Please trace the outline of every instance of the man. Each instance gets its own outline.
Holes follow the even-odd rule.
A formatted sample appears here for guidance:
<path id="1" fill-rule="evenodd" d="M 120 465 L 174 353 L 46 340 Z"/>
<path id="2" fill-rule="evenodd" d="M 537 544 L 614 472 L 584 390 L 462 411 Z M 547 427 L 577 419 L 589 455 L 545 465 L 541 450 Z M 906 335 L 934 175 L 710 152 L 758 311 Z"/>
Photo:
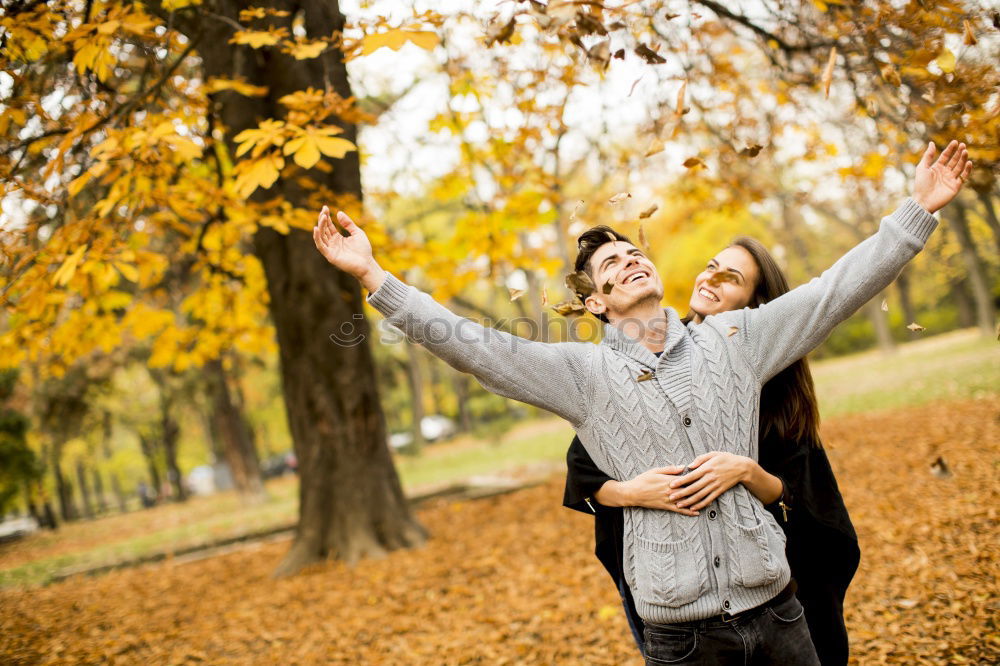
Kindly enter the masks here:
<path id="1" fill-rule="evenodd" d="M 337 217 L 348 236 L 338 233 L 325 206 L 313 234 L 317 247 L 332 265 L 357 277 L 369 292 L 368 301 L 392 324 L 457 369 L 471 373 L 490 391 L 544 408 L 570 421 L 596 464 L 612 478 L 625 481 L 651 468 L 674 466 L 716 449 L 757 459 L 757 412 L 761 386 L 776 373 L 820 344 L 834 327 L 891 283 L 904 265 L 918 253 L 937 224 L 931 215 L 955 197 L 972 168 L 964 145 L 953 141 L 935 163 L 935 146 L 930 143 L 917 169 L 913 196 L 882 222 L 878 232 L 850 251 L 820 277 L 760 307 L 709 316 L 701 326 L 686 328 L 673 309 L 659 306 L 664 292 L 656 268 L 636 246 L 614 239 L 589 249 L 588 273 L 596 288 L 585 300 L 586 309 L 606 320 L 601 344 L 532 342 L 478 325 L 457 316 L 420 291 L 384 271 L 375 260 L 366 234 L 342 212 Z M 723 494 L 697 516 L 632 507 L 625 509 L 623 566 L 640 616 L 646 621 L 647 663 L 731 663 L 818 664 L 799 605 L 790 587 L 783 532 L 762 505 L 741 483 Z"/>

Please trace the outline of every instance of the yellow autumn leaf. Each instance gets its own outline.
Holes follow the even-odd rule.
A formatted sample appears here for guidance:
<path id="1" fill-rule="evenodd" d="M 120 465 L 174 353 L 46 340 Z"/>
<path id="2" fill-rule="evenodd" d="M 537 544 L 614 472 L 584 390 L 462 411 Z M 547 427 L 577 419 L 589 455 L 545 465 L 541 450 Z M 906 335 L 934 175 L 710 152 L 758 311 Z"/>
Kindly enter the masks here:
<path id="1" fill-rule="evenodd" d="M 97 32 L 104 35 L 110 35 L 117 31 L 121 24 L 121 22 L 117 20 L 108 20 L 98 25 Z"/>
<path id="2" fill-rule="evenodd" d="M 139 280 L 139 274 L 138 270 L 134 265 L 122 262 L 114 262 L 114 266 L 125 279 L 137 283 Z"/>
<path id="3" fill-rule="evenodd" d="M 202 0 L 163 0 L 162 5 L 165 10 L 170 11 L 174 11 L 189 6 L 201 4 Z"/>
<path id="4" fill-rule="evenodd" d="M 383 47 L 387 47 L 397 52 L 406 42 L 411 42 L 422 49 L 431 50 L 439 44 L 439 38 L 436 33 L 428 31 L 417 31 L 402 29 L 395 29 L 390 31 L 364 36 L 363 41 L 361 55 L 367 55 Z"/>
<path id="5" fill-rule="evenodd" d="M 273 152 L 260 158 L 241 162 L 233 169 L 237 176 L 234 186 L 238 195 L 244 198 L 249 197 L 258 187 L 269 188 L 276 182 L 285 163 L 284 158 L 277 152 Z"/>
<path id="6" fill-rule="evenodd" d="M 81 259 L 86 251 L 88 245 L 82 245 L 68 257 L 52 276 L 51 283 L 57 286 L 65 286 L 74 275 Z"/>
<path id="7" fill-rule="evenodd" d="M 102 82 L 106 81 L 116 60 L 115 56 L 110 52 L 110 42 L 104 39 L 98 40 L 80 40 L 76 43 L 77 51 L 73 59 L 74 67 L 82 74 L 89 70 L 94 72 Z"/>
<path id="8" fill-rule="evenodd" d="M 951 51 L 946 48 L 936 57 L 935 61 L 942 71 L 946 73 L 953 73 L 956 66 L 956 57 Z"/>
<path id="9" fill-rule="evenodd" d="M 247 45 L 255 49 L 261 48 L 265 46 L 272 46 L 277 44 L 289 34 L 285 28 L 272 28 L 266 31 L 249 30 L 237 31 L 228 43 Z"/>
<path id="10" fill-rule="evenodd" d="M 234 141 L 240 143 L 235 153 L 238 158 L 253 148 L 252 157 L 257 157 L 265 150 L 271 146 L 281 146 L 285 140 L 285 124 L 282 120 L 268 120 L 261 122 L 258 128 L 244 130 L 234 137 Z"/>
<path id="11" fill-rule="evenodd" d="M 277 101 L 291 110 L 310 110 L 322 104 L 324 97 L 324 92 L 310 87 L 304 90 L 300 90 L 283 96 Z"/>
<path id="12" fill-rule="evenodd" d="M 217 77 L 211 77 L 206 83 L 204 87 L 205 94 L 209 94 L 228 90 L 232 90 L 242 95 L 250 97 L 258 97 L 266 95 L 268 91 L 267 87 L 253 85 L 242 80 Z"/>
<path id="13" fill-rule="evenodd" d="M 832 81 L 834 68 L 836 63 L 837 53 L 837 48 L 833 47 L 830 52 L 828 61 L 821 78 L 824 89 L 825 98 L 829 99 L 829 92 Z"/>
<path id="14" fill-rule="evenodd" d="M 304 168 L 312 168 L 320 159 L 321 154 L 338 159 L 343 157 L 349 151 L 356 150 L 355 145 L 348 140 L 332 136 L 342 132 L 341 128 L 334 126 L 318 127 L 310 126 L 298 130 L 298 136 L 288 141 L 284 146 L 283 150 L 285 155 L 294 155 L 294 162 Z"/>
<path id="15" fill-rule="evenodd" d="M 324 40 L 311 41 L 299 40 L 295 42 L 286 42 L 281 50 L 299 60 L 316 58 L 327 49 L 328 45 Z"/>

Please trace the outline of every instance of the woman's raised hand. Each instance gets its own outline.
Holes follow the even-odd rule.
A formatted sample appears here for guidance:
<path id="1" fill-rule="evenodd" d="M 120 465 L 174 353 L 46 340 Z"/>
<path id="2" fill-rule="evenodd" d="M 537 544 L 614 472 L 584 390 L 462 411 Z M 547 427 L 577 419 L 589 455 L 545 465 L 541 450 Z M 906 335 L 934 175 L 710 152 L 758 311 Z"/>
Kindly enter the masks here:
<path id="1" fill-rule="evenodd" d="M 916 170 L 913 199 L 927 211 L 933 213 L 947 205 L 958 193 L 971 172 L 973 165 L 969 160 L 966 144 L 952 140 L 935 162 L 936 145 L 930 142 Z"/>
<path id="2" fill-rule="evenodd" d="M 335 225 L 328 209 L 325 205 L 319 215 L 317 224 L 313 230 L 313 238 L 317 248 L 327 261 L 339 269 L 352 275 L 361 281 L 365 288 L 373 292 L 379 287 L 386 274 L 374 259 L 371 243 L 362 229 L 342 211 L 337 212 L 337 222 L 350 235 L 344 236 Z"/>

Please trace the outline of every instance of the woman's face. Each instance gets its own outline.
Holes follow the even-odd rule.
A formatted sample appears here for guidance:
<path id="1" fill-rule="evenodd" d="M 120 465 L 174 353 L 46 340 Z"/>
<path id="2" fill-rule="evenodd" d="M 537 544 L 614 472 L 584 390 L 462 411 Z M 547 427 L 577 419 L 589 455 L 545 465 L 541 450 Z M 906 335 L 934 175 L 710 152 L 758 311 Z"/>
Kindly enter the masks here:
<path id="1" fill-rule="evenodd" d="M 738 246 L 732 246 L 724 249 L 708 262 L 707 266 L 696 278 L 689 306 L 695 316 L 694 320 L 699 323 L 707 316 L 745 307 L 749 304 L 759 277 L 759 272 L 755 261 L 748 251 Z"/>

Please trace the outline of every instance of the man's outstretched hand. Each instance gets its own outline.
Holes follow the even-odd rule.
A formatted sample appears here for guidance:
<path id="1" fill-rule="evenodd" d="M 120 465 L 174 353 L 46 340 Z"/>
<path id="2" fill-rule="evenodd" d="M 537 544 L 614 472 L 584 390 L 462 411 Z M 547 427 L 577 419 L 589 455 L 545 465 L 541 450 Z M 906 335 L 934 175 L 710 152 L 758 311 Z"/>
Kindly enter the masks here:
<path id="1" fill-rule="evenodd" d="M 327 261 L 339 269 L 356 277 L 369 292 L 375 292 L 385 279 L 385 272 L 374 259 L 371 243 L 362 229 L 357 226 L 343 211 L 337 212 L 337 222 L 349 235 L 343 236 L 333 222 L 328 208 L 324 206 L 319 216 L 317 224 L 313 230 L 313 237 L 317 248 Z"/>
<path id="2" fill-rule="evenodd" d="M 927 211 L 933 213 L 947 205 L 958 193 L 971 172 L 973 165 L 969 160 L 966 145 L 953 139 L 935 162 L 936 145 L 930 142 L 916 170 L 913 199 Z"/>

